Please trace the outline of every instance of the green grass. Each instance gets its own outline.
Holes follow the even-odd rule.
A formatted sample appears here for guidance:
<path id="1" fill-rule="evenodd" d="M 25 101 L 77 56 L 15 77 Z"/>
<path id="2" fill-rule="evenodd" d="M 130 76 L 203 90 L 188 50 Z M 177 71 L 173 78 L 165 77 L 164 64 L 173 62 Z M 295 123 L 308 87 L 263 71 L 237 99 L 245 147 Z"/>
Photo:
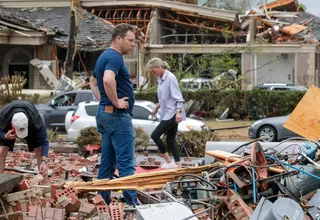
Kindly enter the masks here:
<path id="1" fill-rule="evenodd" d="M 254 122 L 252 121 L 237 121 L 223 122 L 219 122 L 214 119 L 209 120 L 203 122 L 210 128 L 223 128 L 227 127 L 244 126 L 249 126 Z"/>

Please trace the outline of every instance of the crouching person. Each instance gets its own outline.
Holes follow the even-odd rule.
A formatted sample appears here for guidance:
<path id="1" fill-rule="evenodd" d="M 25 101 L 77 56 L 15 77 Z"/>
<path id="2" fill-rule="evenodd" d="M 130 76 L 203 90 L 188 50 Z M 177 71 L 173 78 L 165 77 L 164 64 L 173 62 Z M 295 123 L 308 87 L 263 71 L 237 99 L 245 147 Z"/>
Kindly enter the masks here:
<path id="1" fill-rule="evenodd" d="M 28 146 L 30 153 L 34 151 L 37 159 L 38 169 L 40 174 L 44 177 L 44 181 L 46 181 L 48 176 L 47 171 L 47 159 L 49 148 L 49 144 L 47 136 L 47 132 L 43 121 L 38 111 L 35 106 L 27 101 L 21 100 L 15 100 L 8 104 L 3 107 L 0 111 L 0 173 L 3 173 L 5 169 L 5 163 L 7 154 L 9 150 L 13 152 L 15 141 L 17 137 L 25 140 Z"/>

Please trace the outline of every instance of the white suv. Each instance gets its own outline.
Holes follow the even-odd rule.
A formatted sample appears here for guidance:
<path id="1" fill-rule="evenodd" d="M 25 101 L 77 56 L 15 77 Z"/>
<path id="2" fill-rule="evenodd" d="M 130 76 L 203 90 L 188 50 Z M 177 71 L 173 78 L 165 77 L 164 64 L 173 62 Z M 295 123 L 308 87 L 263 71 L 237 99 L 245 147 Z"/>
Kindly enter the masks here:
<path id="1" fill-rule="evenodd" d="M 92 126 L 96 126 L 96 113 L 99 106 L 99 102 L 95 101 L 89 102 L 83 102 L 79 103 L 79 108 L 75 111 L 71 111 L 66 114 L 65 123 L 69 141 L 75 141 L 80 134 L 80 130 Z M 133 114 L 133 118 L 132 122 L 134 127 L 140 127 L 150 136 L 153 131 L 159 123 L 158 116 L 155 120 L 151 118 L 151 112 L 155 109 L 156 105 L 152 102 L 148 101 L 135 101 L 132 113 Z M 187 120 L 180 122 L 178 126 L 178 132 L 184 132 L 193 130 L 202 131 L 209 131 L 208 127 L 201 121 L 189 118 Z"/>

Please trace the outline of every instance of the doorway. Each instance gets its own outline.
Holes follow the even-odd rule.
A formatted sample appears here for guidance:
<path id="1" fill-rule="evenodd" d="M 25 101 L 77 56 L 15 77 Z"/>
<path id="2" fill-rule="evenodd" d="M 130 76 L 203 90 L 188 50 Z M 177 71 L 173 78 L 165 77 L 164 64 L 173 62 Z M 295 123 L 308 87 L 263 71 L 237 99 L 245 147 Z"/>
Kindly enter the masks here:
<path id="1" fill-rule="evenodd" d="M 8 72 L 10 77 L 14 75 L 19 74 L 23 76 L 24 76 L 24 77 L 27 81 L 23 88 L 25 89 L 29 89 L 29 65 L 23 64 L 9 64 L 9 72 Z"/>

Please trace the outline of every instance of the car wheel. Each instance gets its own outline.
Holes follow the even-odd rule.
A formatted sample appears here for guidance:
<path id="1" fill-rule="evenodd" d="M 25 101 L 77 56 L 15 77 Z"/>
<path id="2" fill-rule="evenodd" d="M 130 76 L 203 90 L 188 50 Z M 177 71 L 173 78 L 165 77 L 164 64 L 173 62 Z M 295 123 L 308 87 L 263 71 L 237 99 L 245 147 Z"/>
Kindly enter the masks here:
<path id="1" fill-rule="evenodd" d="M 273 127 L 269 126 L 264 126 L 260 128 L 258 133 L 258 137 L 264 136 L 263 137 L 261 140 L 261 141 L 266 142 L 273 142 L 277 140 L 277 133 L 275 129 Z"/>

